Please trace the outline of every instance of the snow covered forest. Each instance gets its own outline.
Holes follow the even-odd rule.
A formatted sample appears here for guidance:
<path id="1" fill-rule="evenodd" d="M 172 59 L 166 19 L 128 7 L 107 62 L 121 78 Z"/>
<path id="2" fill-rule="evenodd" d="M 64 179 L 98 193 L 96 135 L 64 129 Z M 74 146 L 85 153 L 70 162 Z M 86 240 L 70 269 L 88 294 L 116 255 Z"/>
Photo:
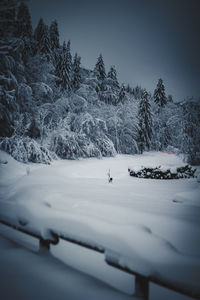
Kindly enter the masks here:
<path id="1" fill-rule="evenodd" d="M 7 152 L 20 162 L 33 162 L 49 164 L 52 160 L 58 157 L 65 159 L 76 159 L 82 157 L 92 157 L 113 156 L 117 153 L 124 154 L 142 153 L 147 150 L 164 150 L 184 154 L 186 161 L 191 164 L 200 164 L 200 102 L 196 99 L 185 99 L 181 102 L 177 102 L 171 95 L 166 95 L 165 84 L 162 79 L 159 79 L 153 95 L 143 87 L 126 85 L 119 83 L 115 66 L 105 66 L 102 53 L 98 58 L 93 70 L 86 69 L 81 64 L 81 53 L 72 54 L 70 40 L 61 44 L 59 40 L 59 25 L 55 19 L 48 27 L 41 17 L 36 28 L 32 28 L 31 17 L 27 5 L 23 2 L 15 0 L 10 1 L 2 0 L 0 10 L 0 149 Z"/>

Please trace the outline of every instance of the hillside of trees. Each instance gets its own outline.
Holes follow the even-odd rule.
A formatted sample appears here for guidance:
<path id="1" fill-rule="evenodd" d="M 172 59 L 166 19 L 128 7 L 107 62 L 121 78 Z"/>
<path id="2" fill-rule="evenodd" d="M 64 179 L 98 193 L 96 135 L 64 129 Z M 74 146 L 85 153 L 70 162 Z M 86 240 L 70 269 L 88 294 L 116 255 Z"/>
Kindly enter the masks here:
<path id="1" fill-rule="evenodd" d="M 142 153 L 147 150 L 155 150 L 170 151 L 184 154 L 187 161 L 192 164 L 200 164 L 200 102 L 195 99 L 184 100 L 178 103 L 173 101 L 172 95 L 166 95 L 164 81 L 159 79 L 153 95 L 144 88 L 138 86 L 132 87 L 119 83 L 115 66 L 105 66 L 102 54 L 100 54 L 92 71 L 82 67 L 80 53 L 72 56 L 70 40 L 60 44 L 58 23 L 55 19 L 48 27 L 41 18 L 37 26 L 33 30 L 29 9 L 23 1 L 13 0 L 1 0 L 0 9 L 0 149 L 9 153 L 17 160 L 23 162 L 30 162 L 49 163 L 58 157 L 65 159 L 76 159 L 82 157 L 92 157 L 113 156 L 117 153 L 129 154 Z"/>

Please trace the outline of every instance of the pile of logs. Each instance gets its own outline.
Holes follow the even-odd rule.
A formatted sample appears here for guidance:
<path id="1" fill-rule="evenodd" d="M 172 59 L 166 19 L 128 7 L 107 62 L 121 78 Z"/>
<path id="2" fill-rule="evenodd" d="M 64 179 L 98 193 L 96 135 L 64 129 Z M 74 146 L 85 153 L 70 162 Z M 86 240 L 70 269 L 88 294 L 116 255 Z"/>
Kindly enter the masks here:
<path id="1" fill-rule="evenodd" d="M 133 169 L 128 169 L 130 176 L 141 178 L 161 179 L 173 179 L 188 178 L 195 177 L 195 173 L 196 169 L 194 169 L 190 166 L 189 165 L 185 165 L 185 166 L 175 168 L 171 168 L 165 169 L 161 168 L 161 166 L 157 167 L 141 167 L 141 169 L 136 171 Z"/>

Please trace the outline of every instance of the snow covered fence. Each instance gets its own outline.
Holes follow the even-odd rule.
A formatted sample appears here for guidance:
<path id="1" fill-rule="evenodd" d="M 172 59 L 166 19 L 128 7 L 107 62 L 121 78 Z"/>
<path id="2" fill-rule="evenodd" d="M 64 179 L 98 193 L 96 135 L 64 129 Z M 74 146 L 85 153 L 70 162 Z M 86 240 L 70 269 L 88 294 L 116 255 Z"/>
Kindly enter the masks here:
<path id="1" fill-rule="evenodd" d="M 56 235 L 52 232 L 50 232 L 50 238 L 48 239 L 43 239 L 40 232 L 39 231 L 34 229 L 35 228 L 23 228 L 24 225 L 23 221 L 19 220 L 19 224 L 17 224 L 17 222 L 9 220 L 3 219 L 1 215 L 0 222 L 2 224 L 10 227 L 21 232 L 29 235 L 35 238 L 39 239 L 40 243 L 40 252 L 44 252 L 44 250 L 49 250 L 50 248 L 50 244 L 56 245 L 59 241 L 58 236 Z"/>
<path id="2" fill-rule="evenodd" d="M 142 300 L 149 300 L 149 283 L 151 282 L 180 293 L 186 295 L 193 297 L 195 299 L 200 299 L 200 287 L 195 286 L 191 286 L 186 284 L 180 280 L 174 281 L 168 277 L 164 277 L 160 276 L 159 272 L 156 272 L 157 269 L 149 271 L 148 266 L 146 269 L 145 264 L 139 256 L 135 258 L 135 261 L 131 263 L 131 265 L 128 264 L 128 259 L 117 252 L 115 250 L 107 249 L 103 246 L 95 242 L 82 238 L 66 234 L 67 233 L 59 233 L 54 230 L 48 230 L 48 234 L 46 233 L 47 238 L 45 239 L 39 231 L 26 225 L 23 220 L 15 220 L 3 218 L 1 214 L 0 219 L 0 223 L 1 223 L 14 229 L 29 235 L 40 240 L 40 245 L 39 252 L 42 253 L 49 252 L 51 244 L 57 245 L 60 239 L 73 243 L 78 245 L 104 254 L 105 260 L 108 265 L 135 276 L 135 292 L 134 296 L 138 297 Z"/>

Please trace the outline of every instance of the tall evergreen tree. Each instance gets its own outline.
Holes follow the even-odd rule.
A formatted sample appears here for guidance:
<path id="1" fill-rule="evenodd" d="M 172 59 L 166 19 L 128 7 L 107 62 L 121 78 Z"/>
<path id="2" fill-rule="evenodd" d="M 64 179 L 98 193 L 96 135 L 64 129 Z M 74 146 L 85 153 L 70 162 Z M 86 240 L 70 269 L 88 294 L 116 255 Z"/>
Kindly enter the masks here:
<path id="1" fill-rule="evenodd" d="M 101 53 L 98 58 L 97 62 L 95 66 L 94 71 L 96 75 L 98 80 L 103 81 L 106 77 L 105 67 L 102 55 Z"/>
<path id="2" fill-rule="evenodd" d="M 54 50 L 59 48 L 59 36 L 58 25 L 56 20 L 55 20 L 51 23 L 49 31 L 50 37 L 50 39 L 51 49 Z"/>
<path id="3" fill-rule="evenodd" d="M 112 81 L 112 85 L 117 88 L 119 88 L 119 85 L 117 77 L 117 72 L 115 68 L 115 66 L 111 66 L 111 67 L 108 73 L 107 78 L 111 79 Z"/>
<path id="4" fill-rule="evenodd" d="M 78 53 L 76 53 L 74 58 L 73 67 L 72 83 L 72 87 L 74 91 L 75 90 L 79 89 L 81 80 L 80 67 L 81 61 L 81 57 L 76 54 Z"/>
<path id="5" fill-rule="evenodd" d="M 72 74 L 72 61 L 71 48 L 71 44 L 70 39 L 67 44 L 66 53 L 66 62 L 67 78 L 67 90 L 71 90 L 71 86 Z"/>
<path id="6" fill-rule="evenodd" d="M 21 39 L 14 39 L 16 36 L 16 30 L 17 26 L 16 19 L 16 15 L 19 1 L 15 0 L 1 0 L 0 3 L 0 136 L 11 136 L 13 132 L 14 126 L 14 122 L 16 118 L 19 114 L 19 104 L 17 100 L 18 84 L 25 81 L 24 72 L 24 67 L 23 63 L 21 59 L 21 52 L 23 48 L 23 43 Z"/>
<path id="7" fill-rule="evenodd" d="M 128 93 L 132 93 L 132 90 L 129 84 L 126 86 L 126 92 Z"/>
<path id="8" fill-rule="evenodd" d="M 53 53 L 53 61 L 54 69 L 55 67 L 54 73 L 57 78 L 57 85 L 60 85 L 61 83 L 61 77 L 60 73 L 62 66 L 62 61 L 63 49 L 63 45 L 61 46 L 60 47 L 57 52 Z M 66 48 L 66 43 L 65 46 Z"/>
<path id="9" fill-rule="evenodd" d="M 58 73 L 58 77 L 60 77 L 61 81 L 61 86 L 63 90 L 71 91 L 71 85 L 72 67 L 72 59 L 70 49 L 70 42 L 69 40 L 66 47 L 66 44 L 64 40 L 60 57 L 58 60 L 58 65 L 57 69 Z"/>
<path id="10" fill-rule="evenodd" d="M 165 87 L 162 79 L 159 79 L 157 85 L 157 86 L 154 92 L 154 99 L 155 103 L 157 103 L 160 108 L 164 106 L 167 102 L 167 99 L 165 93 Z"/>
<path id="11" fill-rule="evenodd" d="M 61 81 L 61 86 L 64 91 L 67 87 L 67 77 L 66 60 L 66 50 L 67 50 L 66 46 L 66 42 L 65 41 L 63 42 L 62 51 L 58 60 L 58 66 L 57 71 L 58 69 L 58 76 L 60 77 Z"/>
<path id="12" fill-rule="evenodd" d="M 49 61 L 50 57 L 51 49 L 50 43 L 49 34 L 48 26 L 46 25 L 44 25 L 43 31 L 42 33 L 40 42 L 38 46 L 39 46 L 40 53 L 45 55 L 48 59 Z"/>
<path id="13" fill-rule="evenodd" d="M 48 26 L 44 23 L 42 17 L 39 21 L 34 33 L 34 37 L 37 42 L 37 51 L 41 52 L 40 53 L 45 55 L 48 60 L 50 60 L 50 56 L 51 50 L 49 34 Z"/>
<path id="14" fill-rule="evenodd" d="M 1 0 L 0 3 L 0 38 L 7 38 L 7 39 L 11 38 L 16 35 L 16 29 L 17 25 L 16 20 L 16 14 L 19 0 Z"/>
<path id="15" fill-rule="evenodd" d="M 137 98 L 137 100 L 141 98 L 144 91 L 144 89 L 140 86 L 137 85 L 133 90 L 133 94 L 135 98 L 136 100 Z"/>
<path id="16" fill-rule="evenodd" d="M 24 38 L 25 37 L 31 38 L 32 36 L 33 31 L 32 29 L 31 18 L 29 10 L 27 6 L 27 5 L 24 4 L 24 2 L 21 2 L 21 3 L 19 6 L 17 14 L 17 36 L 20 37 Z"/>
<path id="17" fill-rule="evenodd" d="M 190 101 L 186 101 L 181 104 L 182 105 L 183 115 L 182 120 L 183 118 L 183 125 L 181 139 L 181 151 L 186 154 L 187 162 L 194 165 L 199 165 L 200 163 L 200 130 L 199 126 L 200 120 L 200 106 L 199 101 L 195 101 L 194 99 L 190 99 Z"/>
<path id="18" fill-rule="evenodd" d="M 123 83 L 122 85 L 119 92 L 119 102 L 123 102 L 126 94 L 125 93 L 125 87 Z"/>
<path id="19" fill-rule="evenodd" d="M 54 20 L 51 24 L 49 30 L 50 47 L 51 49 L 51 61 L 55 69 L 54 72 L 55 75 L 58 75 L 59 71 L 58 72 L 58 68 L 60 68 L 60 64 L 62 59 L 61 58 L 60 51 L 61 49 L 59 39 L 59 34 L 58 25 L 56 20 Z"/>
<path id="20" fill-rule="evenodd" d="M 40 19 L 36 28 L 35 27 L 34 36 L 35 39 L 39 44 L 40 42 L 41 41 L 44 30 L 45 25 L 43 20 L 41 17 Z"/>
<path id="21" fill-rule="evenodd" d="M 149 149 L 152 135 L 152 123 L 151 106 L 149 100 L 149 96 L 147 92 L 145 91 L 144 91 L 140 100 L 138 112 L 138 117 L 139 121 L 138 126 L 138 139 L 139 149 L 142 154 L 143 152 L 146 148 Z"/>

